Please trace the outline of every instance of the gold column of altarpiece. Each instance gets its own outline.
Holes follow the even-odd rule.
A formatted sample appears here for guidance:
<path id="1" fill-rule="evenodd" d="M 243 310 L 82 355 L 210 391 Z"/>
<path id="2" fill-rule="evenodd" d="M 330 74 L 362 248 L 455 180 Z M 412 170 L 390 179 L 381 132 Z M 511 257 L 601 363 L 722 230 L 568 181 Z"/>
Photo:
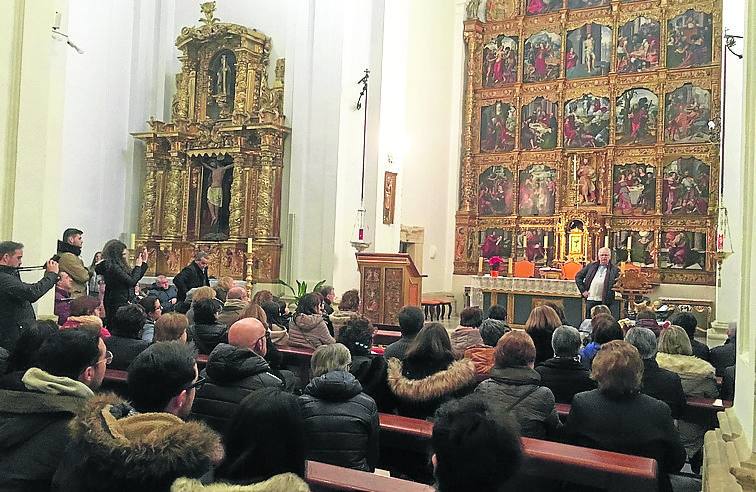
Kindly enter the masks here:
<path id="1" fill-rule="evenodd" d="M 630 258 L 647 272 L 653 283 L 713 284 L 719 174 L 719 132 L 722 6 L 720 0 L 488 0 L 483 21 L 474 18 L 464 22 L 466 61 L 459 205 L 456 217 L 454 274 L 477 274 L 481 251 L 519 258 L 529 255 L 538 263 L 558 266 L 568 259 L 591 260 L 606 243 L 620 260 Z M 568 240 L 576 225 L 587 239 L 580 254 L 570 254 Z"/>
<path id="2" fill-rule="evenodd" d="M 275 69 L 275 81 L 269 86 L 267 73 L 272 41 L 261 32 L 238 25 L 220 22 L 214 17 L 215 3 L 209 2 L 202 5 L 203 16 L 198 27 L 184 27 L 175 44 L 180 51 L 181 71 L 176 77 L 176 93 L 172 102 L 172 121 L 166 123 L 150 119 L 148 131 L 132 134 L 146 144 L 145 165 L 137 244 L 148 247 L 150 274 L 174 275 L 189 262 L 197 249 L 210 253 L 209 273 L 217 277 L 223 276 L 251 280 L 269 282 L 279 277 L 281 251 L 280 228 L 280 208 L 284 141 L 290 130 L 285 124 L 282 108 L 283 94 L 284 60 L 278 59 Z M 217 172 L 222 178 L 218 184 L 213 182 L 215 168 L 225 168 Z M 210 191 L 209 187 L 217 187 L 217 195 Z M 210 208 L 215 209 L 216 221 Z"/>

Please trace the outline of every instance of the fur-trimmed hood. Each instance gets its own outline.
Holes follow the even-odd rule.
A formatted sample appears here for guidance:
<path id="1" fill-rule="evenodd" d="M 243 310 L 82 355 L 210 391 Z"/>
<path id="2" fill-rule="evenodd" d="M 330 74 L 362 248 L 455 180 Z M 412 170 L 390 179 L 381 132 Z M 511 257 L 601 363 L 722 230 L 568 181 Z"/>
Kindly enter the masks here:
<path id="1" fill-rule="evenodd" d="M 402 374 L 402 361 L 393 358 L 388 361 L 388 383 L 390 388 L 395 395 L 402 399 L 421 402 L 433 400 L 458 391 L 475 382 L 475 365 L 469 360 L 465 359 L 453 362 L 447 369 L 417 380 L 409 379 Z"/>
<path id="2" fill-rule="evenodd" d="M 310 490 L 306 482 L 293 473 L 284 473 L 272 477 L 264 482 L 248 485 L 238 485 L 222 483 L 216 483 L 208 485 L 203 485 L 200 481 L 183 478 L 176 480 L 171 488 L 171 492 L 309 492 Z"/>
<path id="3" fill-rule="evenodd" d="M 677 354 L 660 353 L 657 353 L 656 360 L 660 367 L 676 373 L 680 375 L 699 376 L 703 377 L 708 376 L 714 377 L 715 371 L 714 367 L 708 362 L 697 357 Z"/>

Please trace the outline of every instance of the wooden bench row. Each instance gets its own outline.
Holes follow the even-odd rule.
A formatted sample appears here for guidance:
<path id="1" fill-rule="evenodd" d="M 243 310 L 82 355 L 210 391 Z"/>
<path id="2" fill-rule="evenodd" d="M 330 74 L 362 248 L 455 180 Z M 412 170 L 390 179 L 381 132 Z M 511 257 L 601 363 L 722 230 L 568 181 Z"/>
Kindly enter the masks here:
<path id="1" fill-rule="evenodd" d="M 310 485 L 318 486 L 318 490 L 330 490 L 364 492 L 433 492 L 433 487 L 423 484 L 391 477 L 386 477 L 367 472 L 350 469 L 328 464 L 312 461 L 307 461 L 306 480 Z"/>

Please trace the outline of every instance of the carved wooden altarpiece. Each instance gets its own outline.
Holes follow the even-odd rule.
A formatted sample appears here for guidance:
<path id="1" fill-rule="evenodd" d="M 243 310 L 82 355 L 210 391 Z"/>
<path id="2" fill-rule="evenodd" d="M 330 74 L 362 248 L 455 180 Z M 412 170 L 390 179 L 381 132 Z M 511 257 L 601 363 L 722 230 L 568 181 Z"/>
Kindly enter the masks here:
<path id="1" fill-rule="evenodd" d="M 210 252 L 209 275 L 251 279 L 253 271 L 256 281 L 270 282 L 278 279 L 282 244 L 280 238 L 280 210 L 284 140 L 290 131 L 282 114 L 284 59 L 277 60 L 273 85 L 267 81 L 271 39 L 259 31 L 235 24 L 221 22 L 214 17 L 215 2 L 202 3 L 203 17 L 199 26 L 183 28 L 175 43 L 180 52 L 181 71 L 176 77 L 176 93 L 172 102 L 172 122 L 149 119 L 149 131 L 133 133 L 134 137 L 145 142 L 145 173 L 141 200 L 138 245 L 148 247 L 151 274 L 174 275 L 190 261 L 196 250 Z"/>

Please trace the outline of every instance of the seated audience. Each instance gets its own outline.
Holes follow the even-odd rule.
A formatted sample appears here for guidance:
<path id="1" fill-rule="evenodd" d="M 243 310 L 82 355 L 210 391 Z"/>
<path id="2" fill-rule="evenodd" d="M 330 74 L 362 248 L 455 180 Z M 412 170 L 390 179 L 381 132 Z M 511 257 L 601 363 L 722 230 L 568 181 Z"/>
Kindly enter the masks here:
<path id="1" fill-rule="evenodd" d="M 100 301 L 98 298 L 89 296 L 81 296 L 72 301 L 70 307 L 70 315 L 61 327 L 62 329 L 75 328 L 85 325 L 89 328 L 93 328 L 95 326 L 99 326 L 101 336 L 105 339 L 111 336 L 109 330 L 103 326 L 104 310 Z"/>
<path id="2" fill-rule="evenodd" d="M 689 336 L 684 329 L 676 325 L 672 325 L 661 332 L 658 342 L 658 350 L 656 361 L 660 367 L 676 373 L 680 378 L 685 396 L 690 397 L 717 398 L 718 394 L 714 368 L 709 362 L 693 355 Z M 707 427 L 696 423 L 680 420 L 677 425 L 694 474 L 699 472 L 702 460 L 702 454 L 703 440 Z"/>
<path id="3" fill-rule="evenodd" d="M 661 368 L 656 361 L 657 349 L 657 337 L 649 328 L 636 327 L 629 329 L 624 339 L 637 349 L 643 362 L 644 367 L 641 391 L 645 394 L 664 402 L 670 407 L 672 418 L 677 419 L 681 417 L 686 405 L 686 401 L 680 377 L 673 372 Z"/>
<path id="4" fill-rule="evenodd" d="M 364 393 L 359 382 L 349 371 L 351 357 L 347 348 L 339 343 L 318 347 L 311 358 L 311 369 L 313 377 L 299 398 L 305 425 L 306 442 L 308 443 L 308 459 L 354 469 L 372 472 L 377 464 L 379 453 L 378 441 L 379 423 L 377 406 L 372 398 Z"/>
<path id="5" fill-rule="evenodd" d="M 71 294 L 71 290 L 73 287 L 73 280 L 66 272 L 60 271 L 57 283 L 56 281 L 54 307 L 54 314 L 58 316 L 58 325 L 63 325 L 69 316 L 70 314 L 70 306 L 72 299 Z"/>
<path id="6" fill-rule="evenodd" d="M 74 329 L 54 332 L 46 338 L 37 351 L 35 367 L 11 373 L 0 380 L 0 491 L 39 491 L 50 490 L 51 482 L 70 439 L 68 428 L 69 422 L 102 383 L 108 358 L 104 342 L 97 335 Z"/>
<path id="7" fill-rule="evenodd" d="M 474 364 L 466 359 L 455 361 L 448 333 L 441 323 L 430 323 L 421 329 L 407 351 L 404 361 L 392 357 L 388 361 L 388 384 L 396 400 L 399 415 L 423 419 L 431 418 L 440 405 L 452 398 L 456 398 L 469 394 L 474 388 L 476 384 Z"/>
<path id="8" fill-rule="evenodd" d="M 387 364 L 385 358 L 371 353 L 374 329 L 370 321 L 365 318 L 360 317 L 349 320 L 340 332 L 338 342 L 346 346 L 351 356 L 351 365 L 349 370 L 357 379 L 363 388 L 363 392 L 374 399 L 380 412 L 391 412 L 394 408 L 393 396 L 388 388 L 387 381 Z"/>
<path id="9" fill-rule="evenodd" d="M 200 354 L 209 354 L 219 343 L 227 343 L 227 337 L 228 327 L 222 324 L 217 321 L 218 306 L 213 299 L 204 299 L 197 301 L 193 301 L 194 317 L 194 322 L 189 328 L 191 338 L 195 344 Z"/>
<path id="10" fill-rule="evenodd" d="M 527 333 L 520 331 L 514 331 L 506 334 L 498 341 L 495 353 L 495 365 L 490 374 L 490 378 L 484 381 L 476 388 L 475 393 L 479 395 L 499 411 L 512 415 L 519 425 L 521 434 L 528 437 L 538 438 L 553 437 L 561 425 L 555 406 L 555 398 L 550 389 L 541 385 L 540 375 L 534 370 L 535 348 L 533 341 Z"/>
<path id="11" fill-rule="evenodd" d="M 544 361 L 553 358 L 554 355 L 551 343 L 552 336 L 555 329 L 563 324 L 555 311 L 550 307 L 543 305 L 533 308 L 525 324 L 525 330 L 532 339 L 536 349 L 535 364 L 539 364 Z"/>
<path id="12" fill-rule="evenodd" d="M 560 320 L 560 326 L 566 326 L 567 322 L 563 307 L 560 303 L 555 302 L 551 301 L 543 302 L 543 305 L 552 308 L 557 315 Z"/>
<path id="13" fill-rule="evenodd" d="M 614 340 L 602 345 L 594 361 L 591 374 L 598 384 L 598 389 L 575 395 L 566 426 L 566 437 L 573 444 L 616 452 L 653 458 L 657 461 L 659 487 L 661 491 L 672 491 L 668 473 L 679 472 L 685 461 L 685 452 L 667 405 L 656 399 L 641 393 L 643 363 L 636 348 L 624 341 Z"/>
<path id="14" fill-rule="evenodd" d="M 325 315 L 329 316 L 334 313 L 333 303 L 335 299 L 335 291 L 333 287 L 329 285 L 324 285 L 319 289 L 319 293 L 323 300 L 323 311 Z"/>
<path id="15" fill-rule="evenodd" d="M 511 330 L 507 324 L 499 320 L 489 318 L 483 321 L 479 329 L 483 344 L 465 349 L 464 357 L 472 361 L 475 366 L 476 374 L 481 375 L 488 375 L 494 364 L 494 357 L 495 347 L 498 341 L 503 335 Z"/>
<path id="16" fill-rule="evenodd" d="M 223 458 L 223 448 L 218 435 L 201 422 L 183 422 L 191 410 L 197 388 L 205 382 L 199 378 L 193 348 L 179 342 L 159 342 L 152 345 L 136 357 L 128 373 L 128 392 L 131 401 L 125 401 L 112 394 L 99 395 L 91 399 L 70 426 L 72 440 L 54 480 L 56 490 L 63 492 L 74 491 L 103 492 L 134 491 L 168 491 L 172 483 L 179 477 L 198 478 L 208 473 Z"/>
<path id="17" fill-rule="evenodd" d="M 695 316 L 688 312 L 679 312 L 671 317 L 670 322 L 672 324 L 681 327 L 688 336 L 692 350 L 692 355 L 708 362 L 710 359 L 710 350 L 706 344 L 695 340 L 695 336 L 697 325 L 697 320 Z"/>
<path id="18" fill-rule="evenodd" d="M 710 349 L 710 362 L 715 368 L 717 376 L 723 376 L 726 368 L 736 364 L 736 326 L 733 322 L 728 328 L 727 333 L 728 338 L 723 345 Z"/>
<path id="19" fill-rule="evenodd" d="M 257 488 L 238 489 L 252 492 L 273 491 L 308 492 L 309 488 L 304 481 L 306 464 L 305 457 L 304 423 L 297 397 L 275 388 L 263 388 L 255 394 L 245 397 L 231 417 L 230 424 L 222 437 L 226 453 L 223 461 L 215 472 L 215 478 L 221 482 L 236 484 L 260 484 Z M 199 481 L 182 478 L 176 481 L 171 490 L 175 492 L 199 492 L 205 489 Z M 220 490 L 219 485 L 207 489 Z"/>
<path id="20" fill-rule="evenodd" d="M 206 422 L 214 429 L 221 432 L 241 401 L 248 395 L 257 390 L 268 387 L 283 389 L 284 381 L 272 374 L 268 363 L 264 358 L 266 351 L 265 328 L 259 320 L 252 318 L 244 318 L 233 324 L 228 330 L 228 343 L 219 343 L 209 355 L 206 368 L 202 371 L 201 376 L 207 378 L 204 386 L 197 392 L 193 409 L 193 416 Z"/>
<path id="21" fill-rule="evenodd" d="M 194 321 L 194 303 L 207 299 L 212 301 L 215 306 L 215 311 L 220 312 L 223 306 L 222 302 L 216 298 L 215 290 L 212 287 L 206 286 L 191 289 L 188 293 L 187 291 L 186 299 L 190 304 L 189 310 L 185 313 L 191 325 Z"/>
<path id="22" fill-rule="evenodd" d="M 261 306 L 267 318 L 270 331 L 270 336 L 271 340 L 275 346 L 287 346 L 289 337 L 286 327 L 288 326 L 288 319 L 282 317 L 281 306 L 278 302 L 272 301 L 266 301 Z"/>
<path id="23" fill-rule="evenodd" d="M 58 332 L 58 327 L 54 320 L 37 320 L 34 324 L 23 330 L 14 348 L 8 355 L 6 368 L 2 373 L 24 372 L 33 366 L 38 351 L 43 342 L 53 334 Z"/>
<path id="24" fill-rule="evenodd" d="M 450 402 L 441 407 L 434 425 L 431 443 L 433 451 L 432 461 L 436 480 L 436 489 L 440 492 L 458 492 L 479 491 L 500 492 L 508 489 L 504 486 L 518 471 L 523 460 L 522 445 L 517 431 L 508 418 L 491 405 L 476 395 L 471 395 L 460 400 Z"/>
<path id="25" fill-rule="evenodd" d="M 551 390 L 557 403 L 570 403 L 574 395 L 581 392 L 596 389 L 596 384 L 590 377 L 589 371 L 581 363 L 578 355 L 581 345 L 580 332 L 573 327 L 564 325 L 556 329 L 552 336 L 552 345 L 555 357 L 547 360 L 534 369 L 541 375 L 541 384 Z"/>
<path id="26" fill-rule="evenodd" d="M 403 360 L 409 347 L 418 333 L 422 329 L 425 320 L 423 311 L 419 308 L 415 306 L 404 306 L 397 315 L 399 325 L 401 334 L 401 338 L 387 346 L 384 353 L 384 357 L 387 361 L 391 358 Z"/>
<path id="27" fill-rule="evenodd" d="M 497 304 L 489 306 L 488 315 L 481 325 L 481 327 L 485 324 L 496 324 L 500 326 L 505 332 L 511 330 L 507 322 L 508 312 L 507 314 L 506 308 Z"/>
<path id="28" fill-rule="evenodd" d="M 272 292 L 268 290 L 260 290 L 253 295 L 252 302 L 254 304 L 260 305 L 264 302 L 273 301 L 275 298 Z"/>
<path id="29" fill-rule="evenodd" d="M 139 301 L 139 305 L 144 309 L 146 316 L 146 320 L 141 337 L 142 339 L 151 343 L 154 339 L 155 323 L 162 315 L 162 307 L 157 297 L 149 295 Z"/>
<path id="30" fill-rule="evenodd" d="M 156 321 L 155 325 L 154 342 L 177 341 L 186 343 L 188 338 L 187 331 L 189 327 L 189 322 L 185 315 L 176 312 L 172 312 L 163 315 Z"/>
<path id="31" fill-rule="evenodd" d="M 283 362 L 283 355 L 278 350 L 270 332 L 266 333 L 267 351 L 265 358 L 277 376 Z M 265 310 L 253 301 L 248 304 L 248 305 L 242 314 L 240 319 L 249 318 L 253 318 L 259 320 L 264 326 L 268 327 L 268 319 Z M 277 334 L 279 344 L 282 340 L 280 339 L 281 334 Z M 264 293 L 269 291 L 262 291 L 257 294 Z M 263 298 L 267 298 L 267 296 L 263 296 Z"/>
<path id="32" fill-rule="evenodd" d="M 310 293 L 301 298 L 293 316 L 289 323 L 289 345 L 299 347 L 316 348 L 322 345 L 335 343 L 335 339 L 331 336 L 326 323 L 323 317 L 322 304 L 322 297 L 316 293 Z"/>
<path id="33" fill-rule="evenodd" d="M 592 330 L 592 341 L 580 351 L 581 363 L 590 370 L 593 359 L 600 348 L 602 344 L 606 343 L 613 340 L 624 340 L 624 334 L 620 326 L 611 315 L 595 315 L 591 320 Z"/>
<path id="34" fill-rule="evenodd" d="M 146 320 L 145 312 L 139 304 L 132 304 L 120 307 L 113 318 L 110 329 L 112 335 L 106 341 L 107 348 L 113 353 L 114 357 L 111 368 L 121 370 L 126 370 L 137 355 L 149 346 L 150 342 L 145 341 L 141 339 L 141 333 Z"/>
<path id="35" fill-rule="evenodd" d="M 150 285 L 149 289 L 147 291 L 147 295 L 157 297 L 161 305 L 161 310 L 164 314 L 173 311 L 177 303 L 177 288 L 173 285 L 170 284 L 168 278 L 164 275 L 159 275 L 154 283 Z"/>
<path id="36" fill-rule="evenodd" d="M 224 304 L 227 299 L 228 292 L 236 286 L 233 278 L 228 276 L 224 276 L 219 279 L 214 287 L 216 294 L 216 298 Z"/>
<path id="37" fill-rule="evenodd" d="M 463 357 L 465 350 L 471 347 L 484 345 L 479 330 L 479 328 L 483 320 L 483 315 L 482 310 L 478 307 L 473 306 L 464 309 L 460 314 L 460 325 L 454 329 L 450 336 L 453 351 L 455 358 L 459 359 Z"/>
<path id="38" fill-rule="evenodd" d="M 217 321 L 220 323 L 229 327 L 241 318 L 242 314 L 249 304 L 247 290 L 241 287 L 231 287 L 227 293 L 227 296 L 220 313 L 218 314 Z"/>
<path id="39" fill-rule="evenodd" d="M 605 315 L 612 316 L 611 311 L 606 305 L 600 304 L 599 305 L 593 306 L 590 311 L 590 318 L 583 320 L 578 328 L 580 332 L 583 339 L 584 340 L 591 337 L 592 333 L 592 318 L 601 315 Z"/>
<path id="40" fill-rule="evenodd" d="M 358 290 L 354 289 L 347 291 L 343 294 L 339 305 L 338 310 L 329 315 L 329 319 L 330 319 L 334 329 L 334 337 L 338 339 L 340 329 L 345 326 L 349 320 L 359 317 L 360 315 L 358 311 L 360 299 Z"/>
<path id="41" fill-rule="evenodd" d="M 636 318 L 635 326 L 638 327 L 650 329 L 657 338 L 661 331 L 661 327 L 656 319 L 656 314 L 654 310 L 648 309 L 642 309 L 637 313 Z"/>

